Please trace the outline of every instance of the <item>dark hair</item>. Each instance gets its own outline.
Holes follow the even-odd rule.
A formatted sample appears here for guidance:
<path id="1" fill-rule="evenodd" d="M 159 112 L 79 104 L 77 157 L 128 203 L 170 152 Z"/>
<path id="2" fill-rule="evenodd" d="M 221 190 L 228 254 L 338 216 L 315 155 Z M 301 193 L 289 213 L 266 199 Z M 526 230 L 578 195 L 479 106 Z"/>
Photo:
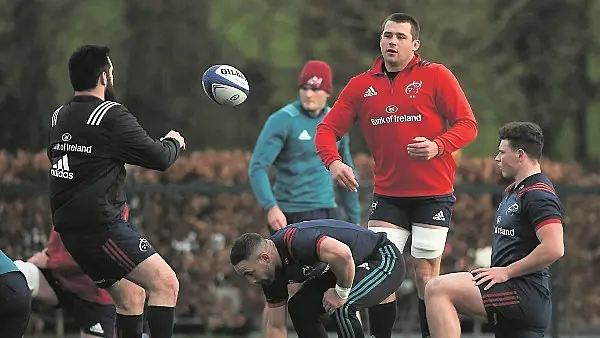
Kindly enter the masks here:
<path id="1" fill-rule="evenodd" d="M 543 131 L 539 125 L 531 122 L 510 122 L 500 128 L 498 134 L 500 141 L 507 140 L 512 150 L 521 149 L 533 159 L 539 160 L 541 158 L 544 141 Z"/>
<path id="2" fill-rule="evenodd" d="M 420 32 L 420 28 L 419 24 L 415 18 L 407 14 L 403 13 L 393 13 L 386 18 L 383 22 L 381 29 L 383 31 L 387 22 L 390 21 L 397 23 L 410 23 L 411 27 L 411 33 L 413 40 L 419 39 Z"/>
<path id="3" fill-rule="evenodd" d="M 241 261 L 249 259 L 265 241 L 262 235 L 255 233 L 246 233 L 237 238 L 232 247 L 230 254 L 230 261 L 232 265 L 237 265 Z"/>
<path id="4" fill-rule="evenodd" d="M 96 87 L 100 75 L 104 72 L 108 74 L 110 66 L 108 57 L 109 53 L 109 48 L 105 46 L 93 45 L 84 45 L 75 50 L 72 54 L 69 60 L 69 73 L 72 86 L 75 91 L 83 91 L 92 89 Z"/>

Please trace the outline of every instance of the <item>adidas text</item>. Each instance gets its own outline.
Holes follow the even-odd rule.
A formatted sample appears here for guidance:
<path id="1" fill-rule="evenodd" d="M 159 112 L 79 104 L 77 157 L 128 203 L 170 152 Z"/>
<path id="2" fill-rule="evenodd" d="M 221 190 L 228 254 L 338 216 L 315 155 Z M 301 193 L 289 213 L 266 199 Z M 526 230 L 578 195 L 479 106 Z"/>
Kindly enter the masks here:
<path id="1" fill-rule="evenodd" d="M 72 172 L 68 172 L 61 169 L 51 169 L 50 171 L 51 175 L 58 178 L 62 178 L 72 180 L 73 178 L 73 174 Z"/>

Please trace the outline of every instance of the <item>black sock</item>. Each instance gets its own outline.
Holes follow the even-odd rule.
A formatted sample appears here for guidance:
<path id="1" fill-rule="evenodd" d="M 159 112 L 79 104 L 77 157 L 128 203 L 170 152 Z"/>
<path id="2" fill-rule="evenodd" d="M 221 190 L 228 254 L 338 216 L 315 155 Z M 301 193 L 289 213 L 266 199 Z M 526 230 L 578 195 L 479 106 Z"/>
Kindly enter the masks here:
<path id="1" fill-rule="evenodd" d="M 430 336 L 429 326 L 428 325 L 426 312 L 426 308 L 424 300 L 420 299 L 419 300 L 419 314 L 422 337 L 423 338 L 429 338 Z"/>
<path id="2" fill-rule="evenodd" d="M 139 338 L 142 336 L 143 322 L 143 315 L 129 315 L 117 314 L 116 324 L 117 338 Z"/>
<path id="3" fill-rule="evenodd" d="M 154 306 L 150 305 L 147 309 L 147 319 L 151 338 L 170 338 L 173 336 L 174 318 L 174 307 L 158 306 Z"/>
<path id="4" fill-rule="evenodd" d="M 394 301 L 389 303 L 381 304 L 374 306 L 368 309 L 369 325 L 370 333 L 372 337 L 379 338 L 391 338 L 394 324 L 396 317 L 396 301 Z"/>

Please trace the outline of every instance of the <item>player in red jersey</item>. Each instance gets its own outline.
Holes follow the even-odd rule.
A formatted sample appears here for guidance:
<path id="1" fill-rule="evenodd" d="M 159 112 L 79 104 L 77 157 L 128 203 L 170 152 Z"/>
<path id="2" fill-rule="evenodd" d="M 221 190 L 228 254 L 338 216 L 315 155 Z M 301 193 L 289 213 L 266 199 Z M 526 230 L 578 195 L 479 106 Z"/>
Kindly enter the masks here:
<path id="1" fill-rule="evenodd" d="M 394 13 L 384 21 L 380 41 L 381 55 L 374 63 L 371 69 L 352 78 L 343 90 L 329 113 L 318 127 L 315 140 L 317 151 L 336 182 L 349 190 L 357 190 L 358 184 L 351 168 L 342 162 L 336 147 L 336 141 L 349 131 L 355 120 L 359 125 L 375 161 L 374 176 L 374 195 L 368 225 L 375 232 L 387 232 L 389 237 L 401 251 L 412 232 L 411 254 L 414 258 L 419 298 L 419 311 L 423 337 L 429 336 L 424 299 L 425 284 L 431 279 L 439 275 L 441 257 L 445 244 L 455 198 L 453 194 L 456 163 L 452 154 L 474 140 L 477 134 L 477 123 L 467 99 L 456 78 L 444 65 L 423 60 L 417 52 L 419 45 L 419 25 L 413 17 L 402 13 Z"/>
<path id="2" fill-rule="evenodd" d="M 115 338 L 115 330 L 116 310 L 112 299 L 106 290 L 100 288 L 85 274 L 66 249 L 59 234 L 52 228 L 46 248 L 34 255 L 25 262 L 18 260 L 14 262 L 26 276 L 33 299 L 42 303 L 59 308 L 65 308 L 76 320 L 80 328 L 81 337 L 88 338 L 98 337 Z M 128 220 L 128 208 L 124 208 L 123 217 Z"/>
<path id="3" fill-rule="evenodd" d="M 81 269 L 66 250 L 58 233 L 52 228 L 47 248 L 35 254 L 25 262 L 18 260 L 14 262 L 26 276 L 33 299 L 42 303 L 59 308 L 65 308 L 76 320 L 80 328 L 81 336 L 87 338 L 98 337 L 111 338 L 115 337 L 115 330 L 116 310 L 112 299 L 106 290 L 98 288 L 95 284 Z"/>

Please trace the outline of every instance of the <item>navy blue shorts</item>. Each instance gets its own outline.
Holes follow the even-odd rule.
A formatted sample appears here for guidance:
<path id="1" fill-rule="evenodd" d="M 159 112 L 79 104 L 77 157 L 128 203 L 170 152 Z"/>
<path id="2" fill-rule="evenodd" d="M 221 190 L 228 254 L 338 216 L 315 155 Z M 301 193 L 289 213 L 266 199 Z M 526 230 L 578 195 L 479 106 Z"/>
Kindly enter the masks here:
<path id="1" fill-rule="evenodd" d="M 291 224 L 300 222 L 305 221 L 321 219 L 340 219 L 340 213 L 338 208 L 322 208 L 313 210 L 300 212 L 283 212 L 287 220 L 287 224 Z M 274 234 L 277 230 L 274 230 L 269 227 L 270 235 Z"/>
<path id="2" fill-rule="evenodd" d="M 369 220 L 378 220 L 390 223 L 406 229 L 410 231 L 413 223 L 418 223 L 449 227 L 452 214 L 452 210 L 456 200 L 453 194 L 439 196 L 421 197 L 392 197 L 374 194 L 370 210 Z"/>
<path id="3" fill-rule="evenodd" d="M 532 338 L 543 337 L 546 330 L 550 324 L 552 312 L 552 307 L 551 294 L 549 290 L 541 285 L 523 278 L 515 278 L 504 283 L 496 284 L 486 291 L 483 289 L 487 283 L 483 283 L 479 287 L 488 318 L 488 323 L 493 327 L 496 338 Z"/>
<path id="4" fill-rule="evenodd" d="M 118 281 L 126 276 L 138 265 L 156 252 L 149 242 L 136 231 L 129 222 L 119 221 L 112 224 L 98 232 L 89 231 L 65 232 L 60 233 L 63 243 L 71 255 L 85 273 L 101 288 L 108 288 Z"/>
<path id="5" fill-rule="evenodd" d="M 355 275 L 352 287 L 347 302 L 329 317 L 335 325 L 339 337 L 364 337 L 363 328 L 356 316 L 356 312 L 377 305 L 397 290 L 403 282 L 406 271 L 406 267 L 404 259 L 397 247 L 387 240 L 369 257 L 362 263 L 355 266 Z M 323 295 L 329 289 L 335 287 L 337 277 L 329 271 L 319 277 L 306 281 L 295 295 L 290 298 L 288 304 L 288 310 L 298 337 L 322 337 L 325 332 L 321 320 L 321 315 L 325 314 L 322 303 Z"/>
<path id="6" fill-rule="evenodd" d="M 19 271 L 14 271 L 0 275 L 0 330 L 2 338 L 21 338 L 26 330 L 29 320 L 31 309 L 31 294 L 25 276 Z"/>

